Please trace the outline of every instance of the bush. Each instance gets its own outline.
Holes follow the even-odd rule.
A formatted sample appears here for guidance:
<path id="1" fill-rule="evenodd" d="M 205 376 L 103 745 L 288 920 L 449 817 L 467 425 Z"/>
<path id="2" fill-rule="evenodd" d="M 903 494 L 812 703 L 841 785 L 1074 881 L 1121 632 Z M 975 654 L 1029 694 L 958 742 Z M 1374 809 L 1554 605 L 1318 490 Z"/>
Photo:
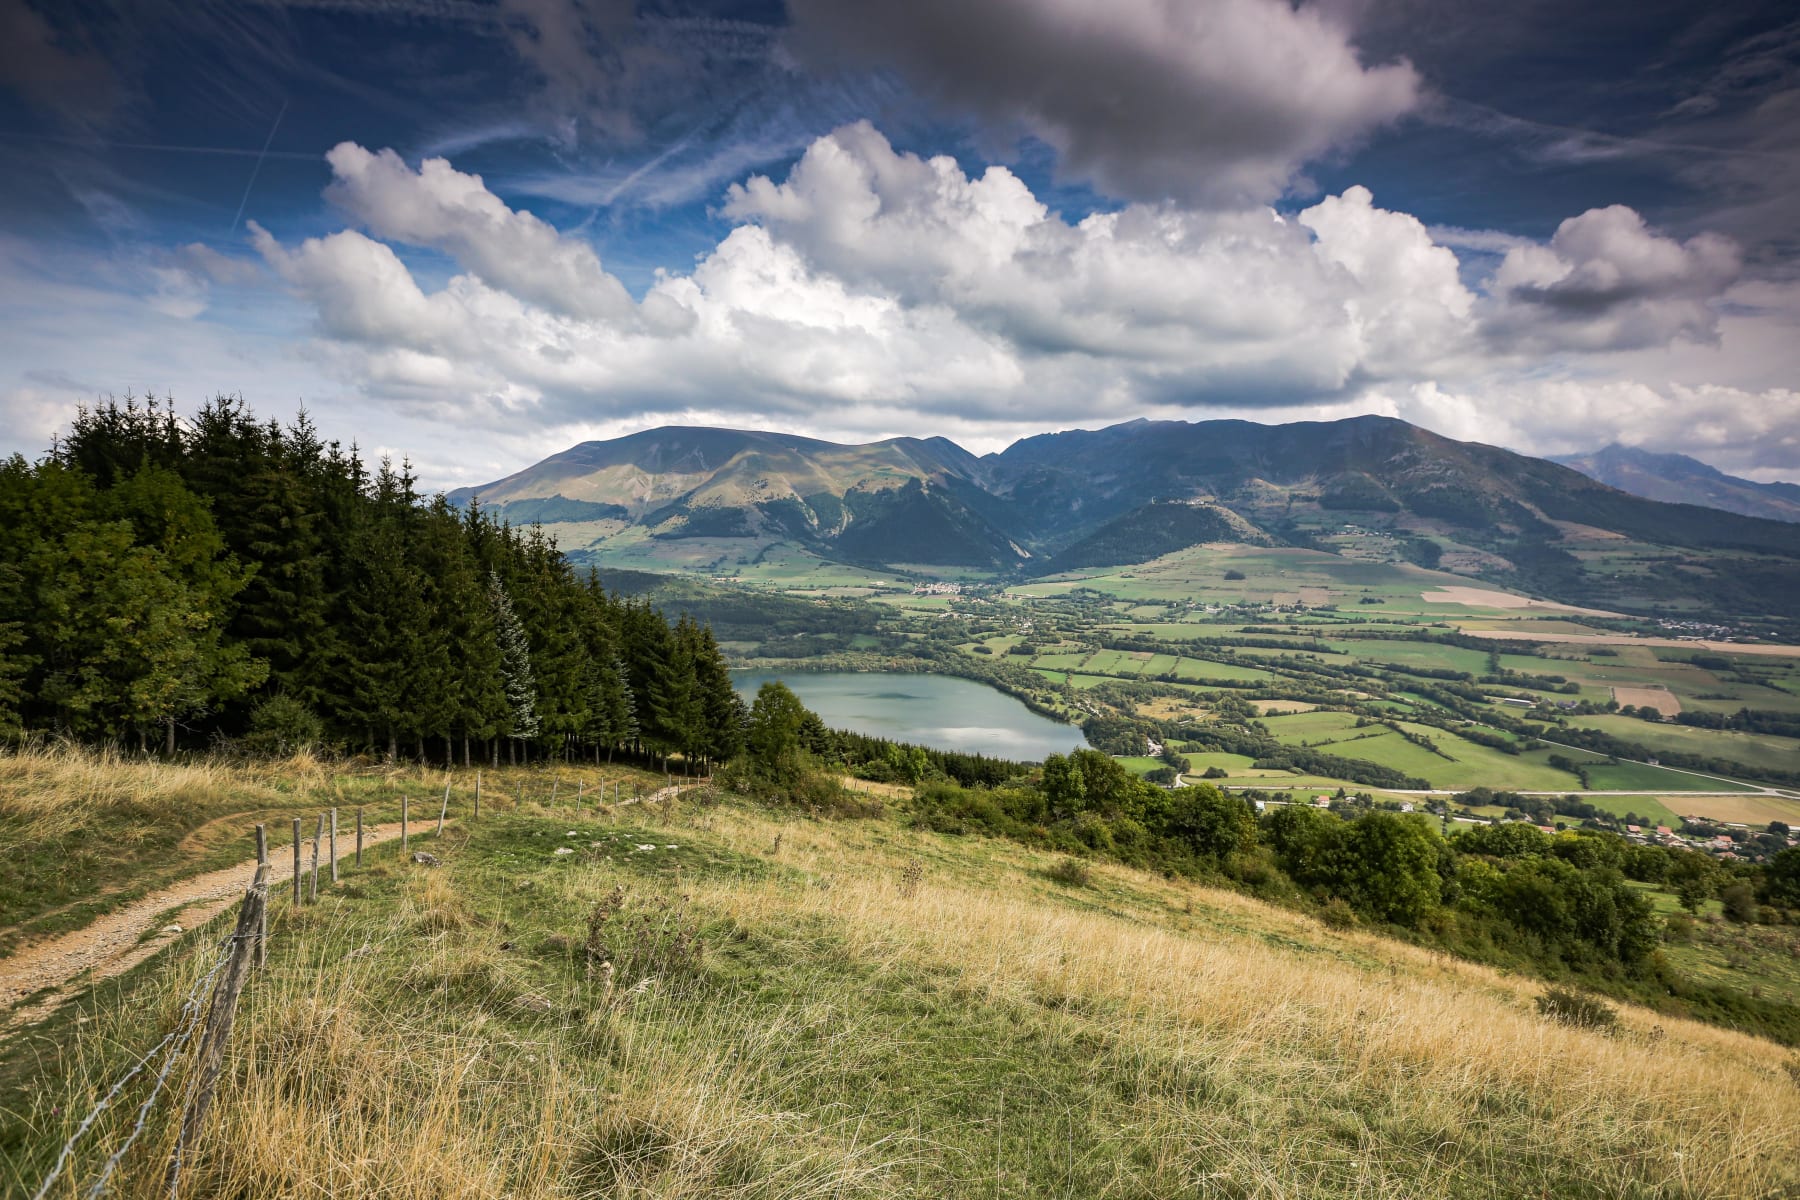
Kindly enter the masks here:
<path id="1" fill-rule="evenodd" d="M 1725 916 L 1734 923 L 1745 924 L 1756 922 L 1758 915 L 1758 908 L 1752 888 L 1745 882 L 1735 882 L 1723 888 L 1719 894 Z"/>
<path id="2" fill-rule="evenodd" d="M 1065 857 L 1045 871 L 1045 876 L 1054 882 L 1072 887 L 1087 887 L 1091 882 L 1091 872 L 1087 864 L 1073 857 Z"/>
<path id="3" fill-rule="evenodd" d="M 260 755 L 285 756 L 320 742 L 323 737 L 323 724 L 319 717 L 298 700 L 280 692 L 262 699 L 253 707 L 250 718 L 250 729 L 242 743 L 249 752 Z"/>
<path id="4" fill-rule="evenodd" d="M 1319 911 L 1318 916 L 1322 923 L 1333 929 L 1347 929 L 1359 924 L 1355 912 L 1346 901 L 1338 897 L 1332 897 Z"/>
<path id="5" fill-rule="evenodd" d="M 1535 1000 L 1539 1013 L 1550 1019 L 1566 1025 L 1609 1032 L 1616 1027 L 1618 1020 L 1617 1010 L 1595 995 L 1568 988 L 1552 987 Z"/>

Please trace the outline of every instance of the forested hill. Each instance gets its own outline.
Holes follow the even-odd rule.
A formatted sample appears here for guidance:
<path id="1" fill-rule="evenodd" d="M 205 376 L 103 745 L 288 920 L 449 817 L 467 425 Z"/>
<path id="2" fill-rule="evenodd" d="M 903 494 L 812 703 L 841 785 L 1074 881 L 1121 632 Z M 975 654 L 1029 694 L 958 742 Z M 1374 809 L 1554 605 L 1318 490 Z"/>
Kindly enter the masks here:
<path id="1" fill-rule="evenodd" d="M 264 750 L 320 738 L 391 754 L 401 746 L 467 762 L 478 751 L 491 761 L 554 753 L 679 752 L 693 760 L 726 759 L 742 737 L 742 710 L 710 630 L 606 591 L 592 575 L 579 575 L 542 531 L 511 528 L 481 511 L 419 496 L 409 470 L 384 460 L 371 472 L 353 451 L 321 441 L 303 414 L 291 425 L 259 421 L 239 402 L 220 398 L 184 422 L 155 405 L 109 404 L 79 415 L 67 437 L 36 465 L 16 456 L 0 466 L 0 733 L 59 729 L 81 737 L 196 747 L 239 737 Z"/>

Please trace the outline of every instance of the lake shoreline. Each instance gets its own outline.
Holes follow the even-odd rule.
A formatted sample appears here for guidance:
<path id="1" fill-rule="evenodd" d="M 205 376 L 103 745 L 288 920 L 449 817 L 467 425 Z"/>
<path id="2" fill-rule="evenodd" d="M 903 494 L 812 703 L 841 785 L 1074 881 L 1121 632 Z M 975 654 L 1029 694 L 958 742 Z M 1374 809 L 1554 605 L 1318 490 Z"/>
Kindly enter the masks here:
<path id="1" fill-rule="evenodd" d="M 763 682 L 779 681 L 788 685 L 827 725 L 864 735 L 948 752 L 972 754 L 1021 762 L 1039 762 L 1050 754 L 1071 752 L 1088 744 L 1082 727 L 1039 711 L 991 681 L 917 669 L 825 670 L 815 661 L 799 664 L 734 669 L 733 685 L 748 703 Z"/>
<path id="2" fill-rule="evenodd" d="M 1073 724 L 1069 714 L 1046 704 L 1028 690 L 1031 686 L 1044 687 L 1048 682 L 1023 667 L 1015 668 L 1030 676 L 1025 680 L 1011 679 L 1003 664 L 982 662 L 970 656 L 957 655 L 955 661 L 904 655 L 880 656 L 856 652 L 848 652 L 801 659 L 761 659 L 729 667 L 732 672 L 763 671 L 817 674 L 826 673 L 871 673 L 922 674 L 964 679 L 983 684 L 1014 698 L 1032 712 L 1054 721 Z"/>

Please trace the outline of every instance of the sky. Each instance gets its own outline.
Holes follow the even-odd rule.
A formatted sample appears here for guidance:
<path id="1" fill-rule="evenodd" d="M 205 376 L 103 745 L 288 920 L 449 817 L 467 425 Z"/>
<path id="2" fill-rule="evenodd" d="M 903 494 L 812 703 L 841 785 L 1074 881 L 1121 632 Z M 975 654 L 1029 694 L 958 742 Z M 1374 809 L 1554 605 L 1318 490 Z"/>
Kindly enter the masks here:
<path id="1" fill-rule="evenodd" d="M 1544 455 L 1592 450 L 1611 442 L 1682 453 L 1755 479 L 1800 479 L 1800 17 L 1786 2 L 1341 0 L 159 0 L 0 0 L 0 453 L 39 456 L 83 403 L 154 395 L 187 412 L 219 393 L 286 421 L 304 407 L 327 437 L 411 461 L 427 488 L 495 479 L 575 443 L 672 423 L 776 429 L 844 441 L 941 434 L 984 453 L 1031 434 L 1146 417 L 1281 422 L 1385 413 L 1447 435 Z"/>

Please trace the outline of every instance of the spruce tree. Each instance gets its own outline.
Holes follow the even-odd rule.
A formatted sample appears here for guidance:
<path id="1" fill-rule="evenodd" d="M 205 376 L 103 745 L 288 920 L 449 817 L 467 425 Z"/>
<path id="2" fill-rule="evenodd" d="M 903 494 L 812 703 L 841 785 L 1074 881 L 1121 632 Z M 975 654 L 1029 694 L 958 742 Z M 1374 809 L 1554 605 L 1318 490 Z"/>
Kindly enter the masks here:
<path id="1" fill-rule="evenodd" d="M 500 670 L 506 703 L 506 714 L 501 723 L 500 733 L 516 742 L 534 739 L 541 729 L 537 709 L 537 685 L 532 663 L 529 639 L 498 573 L 490 571 L 488 593 L 496 639 L 500 654 Z"/>

